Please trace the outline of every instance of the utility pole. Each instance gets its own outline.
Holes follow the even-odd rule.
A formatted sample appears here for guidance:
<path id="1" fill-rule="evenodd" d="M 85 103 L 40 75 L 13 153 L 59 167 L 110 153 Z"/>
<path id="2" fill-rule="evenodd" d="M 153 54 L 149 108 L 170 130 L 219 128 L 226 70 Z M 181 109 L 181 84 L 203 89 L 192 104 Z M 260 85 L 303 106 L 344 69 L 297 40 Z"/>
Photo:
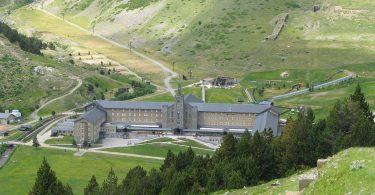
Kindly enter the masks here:
<path id="1" fill-rule="evenodd" d="M 132 42 L 130 40 L 129 45 L 130 52 L 132 52 Z"/>
<path id="2" fill-rule="evenodd" d="M 189 70 L 189 78 L 191 81 L 192 77 L 192 70 Z"/>
<path id="3" fill-rule="evenodd" d="M 172 62 L 173 68 L 173 73 L 175 70 L 175 61 Z"/>

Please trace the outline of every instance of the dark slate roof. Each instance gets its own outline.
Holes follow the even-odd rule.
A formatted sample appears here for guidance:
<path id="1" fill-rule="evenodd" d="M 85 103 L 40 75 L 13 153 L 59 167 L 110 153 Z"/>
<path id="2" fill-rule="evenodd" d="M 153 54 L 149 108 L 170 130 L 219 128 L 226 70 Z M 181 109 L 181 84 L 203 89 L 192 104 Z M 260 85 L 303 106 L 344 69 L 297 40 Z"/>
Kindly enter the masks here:
<path id="1" fill-rule="evenodd" d="M 105 118 L 106 113 L 102 110 L 98 108 L 94 107 L 96 108 L 91 109 L 90 111 L 86 112 L 82 115 L 81 114 L 80 118 L 77 120 L 84 119 L 90 122 L 94 122 L 98 121 L 103 118 Z"/>
<path id="2" fill-rule="evenodd" d="M 12 115 L 14 114 L 10 113 L 0 113 L 0 119 L 7 119 Z"/>
<path id="3" fill-rule="evenodd" d="M 189 103 L 193 106 L 196 106 L 198 109 L 198 111 L 214 112 L 218 112 L 237 113 L 253 113 L 258 114 L 263 112 L 270 108 L 272 108 L 268 105 L 248 104 L 229 104 L 211 103 Z"/>
<path id="4" fill-rule="evenodd" d="M 203 101 L 200 99 L 199 99 L 195 96 L 191 94 L 189 94 L 185 96 L 184 99 L 185 102 L 194 103 L 204 103 L 204 101 Z"/>
<path id="5" fill-rule="evenodd" d="M 140 102 L 120 101 L 112 101 L 102 100 L 98 100 L 94 102 L 96 103 L 100 106 L 105 109 L 162 109 L 163 106 L 168 106 L 173 104 L 174 103 L 162 102 Z"/>

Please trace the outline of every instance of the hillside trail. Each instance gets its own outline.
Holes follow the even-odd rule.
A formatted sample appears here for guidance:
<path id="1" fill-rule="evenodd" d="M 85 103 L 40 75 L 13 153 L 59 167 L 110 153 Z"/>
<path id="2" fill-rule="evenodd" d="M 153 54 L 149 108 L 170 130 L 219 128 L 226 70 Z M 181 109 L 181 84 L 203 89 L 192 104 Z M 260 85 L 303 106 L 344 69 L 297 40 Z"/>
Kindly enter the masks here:
<path id="1" fill-rule="evenodd" d="M 31 116 L 33 120 L 37 120 L 38 118 L 38 112 L 45 107 L 50 104 L 65 97 L 74 93 L 77 89 L 81 87 L 83 82 L 82 81 L 79 77 L 74 76 L 70 76 L 70 78 L 75 80 L 79 83 L 67 93 L 63 95 L 50 100 L 44 103 L 36 110 L 31 114 Z"/>
<path id="2" fill-rule="evenodd" d="M 138 56 L 160 67 L 164 73 L 165 77 L 163 81 L 166 89 L 174 96 L 175 92 L 170 82 L 173 78 L 177 78 L 178 74 L 170 69 L 164 64 L 155 59 L 148 56 L 133 49 L 131 49 L 132 52 Z M 107 42 L 122 48 L 125 49 L 130 50 L 130 49 L 127 45 L 121 44 L 101 35 L 96 33 L 92 33 L 92 32 L 80 26 L 69 21 L 65 20 L 59 16 L 56 15 L 48 11 L 37 6 L 33 6 L 36 7 L 34 8 L 42 12 L 58 19 L 82 31 L 93 35 Z"/>

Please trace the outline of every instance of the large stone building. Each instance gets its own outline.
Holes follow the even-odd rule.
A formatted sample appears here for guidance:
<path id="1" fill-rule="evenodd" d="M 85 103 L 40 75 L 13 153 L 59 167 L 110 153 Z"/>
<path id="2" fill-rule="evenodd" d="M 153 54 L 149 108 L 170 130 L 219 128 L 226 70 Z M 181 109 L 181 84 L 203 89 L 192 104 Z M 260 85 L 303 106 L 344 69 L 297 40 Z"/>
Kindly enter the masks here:
<path id="1" fill-rule="evenodd" d="M 269 104 L 228 104 L 206 103 L 192 95 L 182 96 L 180 89 L 173 102 L 144 102 L 114 101 L 98 100 L 85 107 L 85 113 L 76 120 L 74 126 L 75 127 L 74 134 L 77 143 L 81 144 L 85 141 L 92 143 L 101 137 L 111 137 L 131 131 L 170 132 L 176 133 L 209 134 L 215 134 L 227 132 L 236 133 L 243 133 L 246 129 L 253 133 L 256 131 L 262 131 L 265 129 L 272 129 L 275 136 L 280 134 L 279 123 L 280 110 Z"/>

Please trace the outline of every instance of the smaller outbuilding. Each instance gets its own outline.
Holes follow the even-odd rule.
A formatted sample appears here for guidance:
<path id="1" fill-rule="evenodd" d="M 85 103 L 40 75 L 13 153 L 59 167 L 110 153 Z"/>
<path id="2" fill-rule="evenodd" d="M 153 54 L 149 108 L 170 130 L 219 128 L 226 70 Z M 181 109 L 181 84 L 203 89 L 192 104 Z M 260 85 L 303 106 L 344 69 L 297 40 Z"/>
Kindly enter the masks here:
<path id="1" fill-rule="evenodd" d="M 51 134 L 52 136 L 63 135 L 73 135 L 74 129 L 74 119 L 67 119 L 62 122 L 58 123 L 56 126 L 51 129 Z"/>
<path id="2" fill-rule="evenodd" d="M 5 125 L 12 123 L 16 120 L 16 116 L 14 114 L 10 113 L 0 113 L 0 124 Z"/>

